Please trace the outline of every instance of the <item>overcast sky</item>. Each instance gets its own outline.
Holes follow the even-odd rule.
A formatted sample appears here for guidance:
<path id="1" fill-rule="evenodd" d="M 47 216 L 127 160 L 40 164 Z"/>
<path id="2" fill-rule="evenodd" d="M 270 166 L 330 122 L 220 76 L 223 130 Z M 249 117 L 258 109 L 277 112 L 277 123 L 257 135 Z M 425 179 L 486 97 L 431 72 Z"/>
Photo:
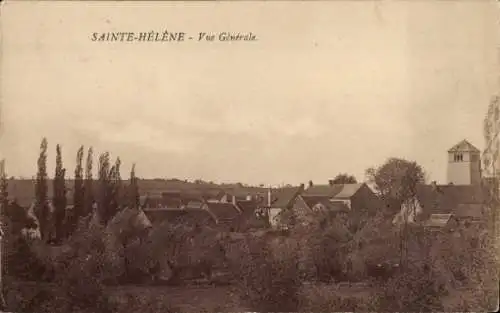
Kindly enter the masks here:
<path id="1" fill-rule="evenodd" d="M 124 167 L 122 175 L 126 176 L 132 162 L 136 162 L 138 175 L 147 177 L 194 179 L 255 184 L 303 183 L 311 180 L 322 184 L 339 172 L 348 172 L 363 180 L 365 168 L 383 163 L 387 157 L 400 157 L 415 160 L 423 166 L 431 179 L 446 182 L 446 150 L 462 139 L 467 139 L 479 148 L 483 148 L 482 121 L 491 97 L 498 92 L 498 11 L 495 1 L 469 1 L 286 2 L 190 3 L 85 3 L 81 2 L 5 3 L 2 13 L 1 116 L 0 157 L 6 157 L 8 175 L 32 177 L 36 172 L 36 162 L 41 137 L 46 136 L 49 142 L 49 174 L 53 173 L 56 143 L 62 144 L 65 164 L 72 176 L 78 145 L 93 146 L 97 153 L 107 150 L 114 156 L 120 156 Z M 213 31 L 254 32 L 259 39 L 255 42 L 113 43 L 91 42 L 92 32 L 166 30 L 193 34 Z"/>

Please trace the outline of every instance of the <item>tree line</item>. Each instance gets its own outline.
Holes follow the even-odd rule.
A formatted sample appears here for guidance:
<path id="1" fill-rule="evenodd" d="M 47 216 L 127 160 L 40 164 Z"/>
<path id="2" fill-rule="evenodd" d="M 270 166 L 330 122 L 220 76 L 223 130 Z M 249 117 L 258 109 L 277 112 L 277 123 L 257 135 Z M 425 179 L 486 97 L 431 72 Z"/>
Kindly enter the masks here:
<path id="1" fill-rule="evenodd" d="M 42 241 L 59 243 L 70 236 L 76 229 L 80 219 L 95 213 L 101 223 L 105 225 L 118 211 L 126 207 L 139 207 L 139 200 L 138 179 L 135 174 L 135 164 L 132 165 L 128 184 L 123 184 L 121 176 L 121 161 L 118 156 L 113 163 L 109 152 L 104 152 L 99 155 L 98 162 L 98 176 L 94 180 L 93 173 L 93 166 L 94 152 L 91 146 L 86 151 L 86 160 L 84 164 L 85 148 L 81 145 L 76 154 L 76 166 L 74 172 L 73 190 L 72 199 L 68 195 L 66 169 L 63 164 L 62 149 L 61 145 L 56 144 L 56 163 L 53 181 L 49 180 L 47 168 L 48 140 L 43 138 L 40 145 L 40 150 L 37 162 L 37 171 L 36 180 L 34 185 L 35 193 L 34 212 L 37 219 Z M 3 169 L 0 174 L 0 201 L 6 209 L 8 205 L 8 182 L 6 174 Z M 53 192 L 49 196 L 49 182 L 53 185 Z M 4 160 L 0 165 L 4 166 Z M 73 205 L 67 204 L 72 201 Z"/>

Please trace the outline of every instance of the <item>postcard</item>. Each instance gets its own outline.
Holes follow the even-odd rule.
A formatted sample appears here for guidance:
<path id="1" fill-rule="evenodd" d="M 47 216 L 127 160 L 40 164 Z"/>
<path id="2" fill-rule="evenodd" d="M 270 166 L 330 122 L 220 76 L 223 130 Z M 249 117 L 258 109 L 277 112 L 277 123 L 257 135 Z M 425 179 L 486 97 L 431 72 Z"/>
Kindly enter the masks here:
<path id="1" fill-rule="evenodd" d="M 16 312 L 331 312 L 488 311 L 498 309 L 498 176 L 500 172 L 500 104 L 498 7 L 495 1 L 4 1 L 1 7 L 0 104 L 1 310 Z"/>

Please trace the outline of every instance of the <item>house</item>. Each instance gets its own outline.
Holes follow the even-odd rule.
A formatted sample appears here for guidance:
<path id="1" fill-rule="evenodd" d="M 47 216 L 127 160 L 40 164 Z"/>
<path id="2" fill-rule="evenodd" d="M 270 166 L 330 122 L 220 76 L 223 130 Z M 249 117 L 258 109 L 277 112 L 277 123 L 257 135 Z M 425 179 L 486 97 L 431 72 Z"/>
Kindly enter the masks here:
<path id="1" fill-rule="evenodd" d="M 304 189 L 304 185 L 300 185 L 299 187 L 288 187 L 273 189 L 268 189 L 267 199 L 263 200 L 259 206 L 258 212 L 259 212 L 263 215 L 268 217 L 271 227 L 287 227 L 285 220 L 285 213 L 293 209 L 295 203 L 299 198 Z"/>
<path id="2" fill-rule="evenodd" d="M 415 196 L 402 204 L 400 212 L 393 218 L 393 224 L 410 223 L 419 223 L 430 228 L 442 227 L 456 222 L 459 226 L 482 222 L 489 202 L 491 198 L 491 182 L 481 177 L 481 166 L 480 151 L 466 140 L 462 140 L 447 151 L 448 157 L 447 171 L 448 184 L 442 186 L 433 181 L 430 185 L 417 185 L 415 191 Z"/>
<path id="3" fill-rule="evenodd" d="M 328 185 L 313 185 L 306 189 L 303 194 L 304 197 L 313 197 L 309 199 L 327 199 L 331 202 L 342 203 L 347 207 L 349 211 L 374 211 L 380 208 L 380 200 L 366 183 L 346 184 L 334 184 L 331 180 Z"/>
<path id="4" fill-rule="evenodd" d="M 202 225 L 212 227 L 216 225 L 216 220 L 215 216 L 208 211 L 203 209 L 195 209 L 173 208 L 153 208 L 151 209 L 145 209 L 144 211 L 147 217 L 149 218 L 153 225 L 158 225 L 166 221 L 173 224 L 183 224 L 193 226 L 198 225 Z"/>
<path id="5" fill-rule="evenodd" d="M 430 227 L 437 225 L 447 225 L 449 220 L 456 220 L 459 225 L 468 225 L 472 223 L 480 223 L 485 212 L 487 199 L 485 190 L 482 186 L 472 185 L 438 185 L 434 182 L 429 185 L 417 185 L 415 197 L 402 204 L 401 211 L 394 217 L 393 224 L 399 225 L 405 221 L 409 223 L 421 223 Z"/>
<path id="6" fill-rule="evenodd" d="M 232 203 L 222 202 L 208 201 L 203 204 L 203 209 L 211 213 L 215 218 L 215 222 L 218 229 L 228 231 L 235 231 L 239 229 L 240 223 L 240 217 L 243 212 L 236 204 Z"/>
<path id="7" fill-rule="evenodd" d="M 270 227 L 268 215 L 263 215 L 259 209 L 262 205 L 263 201 L 261 200 L 254 199 L 252 200 L 240 200 L 236 202 L 237 207 L 243 212 L 240 217 L 239 226 L 239 231 L 244 231 L 252 229 L 264 229 Z"/>
<path id="8" fill-rule="evenodd" d="M 380 200 L 367 185 L 363 183 L 357 184 L 334 184 L 331 182 L 327 185 L 317 185 L 309 186 L 306 190 L 302 184 L 300 187 L 284 188 L 272 190 L 268 195 L 268 201 L 261 206 L 268 214 L 270 223 L 274 227 L 281 223 L 280 218 L 284 217 L 285 209 L 290 209 L 303 226 L 308 225 L 313 217 L 308 213 L 316 211 L 322 211 L 335 212 L 340 216 L 347 218 L 348 215 L 353 218 L 369 213 L 375 214 L 380 207 Z"/>
<path id="9" fill-rule="evenodd" d="M 159 195 L 150 195 L 141 197 L 141 204 L 146 214 L 154 224 L 158 224 L 164 221 L 169 221 L 175 223 L 195 224 L 215 227 L 226 230 L 236 230 L 239 226 L 240 218 L 242 211 L 236 204 L 229 202 L 223 202 L 216 200 L 206 200 L 200 195 L 170 192 L 170 193 L 163 192 Z"/>
<path id="10" fill-rule="evenodd" d="M 447 213 L 449 214 L 432 214 L 427 220 L 423 222 L 423 226 L 432 231 L 450 230 L 451 231 L 455 229 L 458 225 L 458 222 L 456 218 L 454 218 L 453 214 Z"/>
<path id="11" fill-rule="evenodd" d="M 230 202 L 235 203 L 239 201 L 251 201 L 260 202 L 264 200 L 267 196 L 267 189 L 262 187 L 257 187 L 235 186 L 224 186 L 220 188 L 222 189 L 222 194 L 218 200 L 222 202 Z"/>
<path id="12" fill-rule="evenodd" d="M 309 210 L 316 211 L 321 210 L 335 213 L 339 220 L 348 225 L 351 231 L 355 231 L 361 227 L 370 217 L 375 215 L 381 209 L 382 204 L 379 198 L 366 183 L 346 184 L 335 184 L 330 180 L 328 185 L 312 185 L 307 188 L 301 196 L 305 203 L 305 208 Z"/>
<path id="13" fill-rule="evenodd" d="M 344 213 L 349 212 L 350 209 L 348 205 L 342 201 L 338 201 L 333 198 L 329 196 L 323 196 L 302 194 L 300 197 L 301 201 L 297 204 L 302 204 L 306 208 L 311 211 L 316 212 L 333 212 Z"/>

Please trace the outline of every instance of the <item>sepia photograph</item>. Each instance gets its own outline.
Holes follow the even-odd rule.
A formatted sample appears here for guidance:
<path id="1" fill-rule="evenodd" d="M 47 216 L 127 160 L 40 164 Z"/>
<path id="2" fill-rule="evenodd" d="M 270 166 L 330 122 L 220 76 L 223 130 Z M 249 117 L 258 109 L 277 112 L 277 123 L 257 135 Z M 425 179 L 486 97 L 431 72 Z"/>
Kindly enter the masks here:
<path id="1" fill-rule="evenodd" d="M 496 0 L 404 1 L 376 0 L 353 1 L 6 1 L 0 7 L 0 312 L 25 313 L 95 313 L 366 312 L 497 312 L 499 307 L 500 105 L 500 12 Z"/>

